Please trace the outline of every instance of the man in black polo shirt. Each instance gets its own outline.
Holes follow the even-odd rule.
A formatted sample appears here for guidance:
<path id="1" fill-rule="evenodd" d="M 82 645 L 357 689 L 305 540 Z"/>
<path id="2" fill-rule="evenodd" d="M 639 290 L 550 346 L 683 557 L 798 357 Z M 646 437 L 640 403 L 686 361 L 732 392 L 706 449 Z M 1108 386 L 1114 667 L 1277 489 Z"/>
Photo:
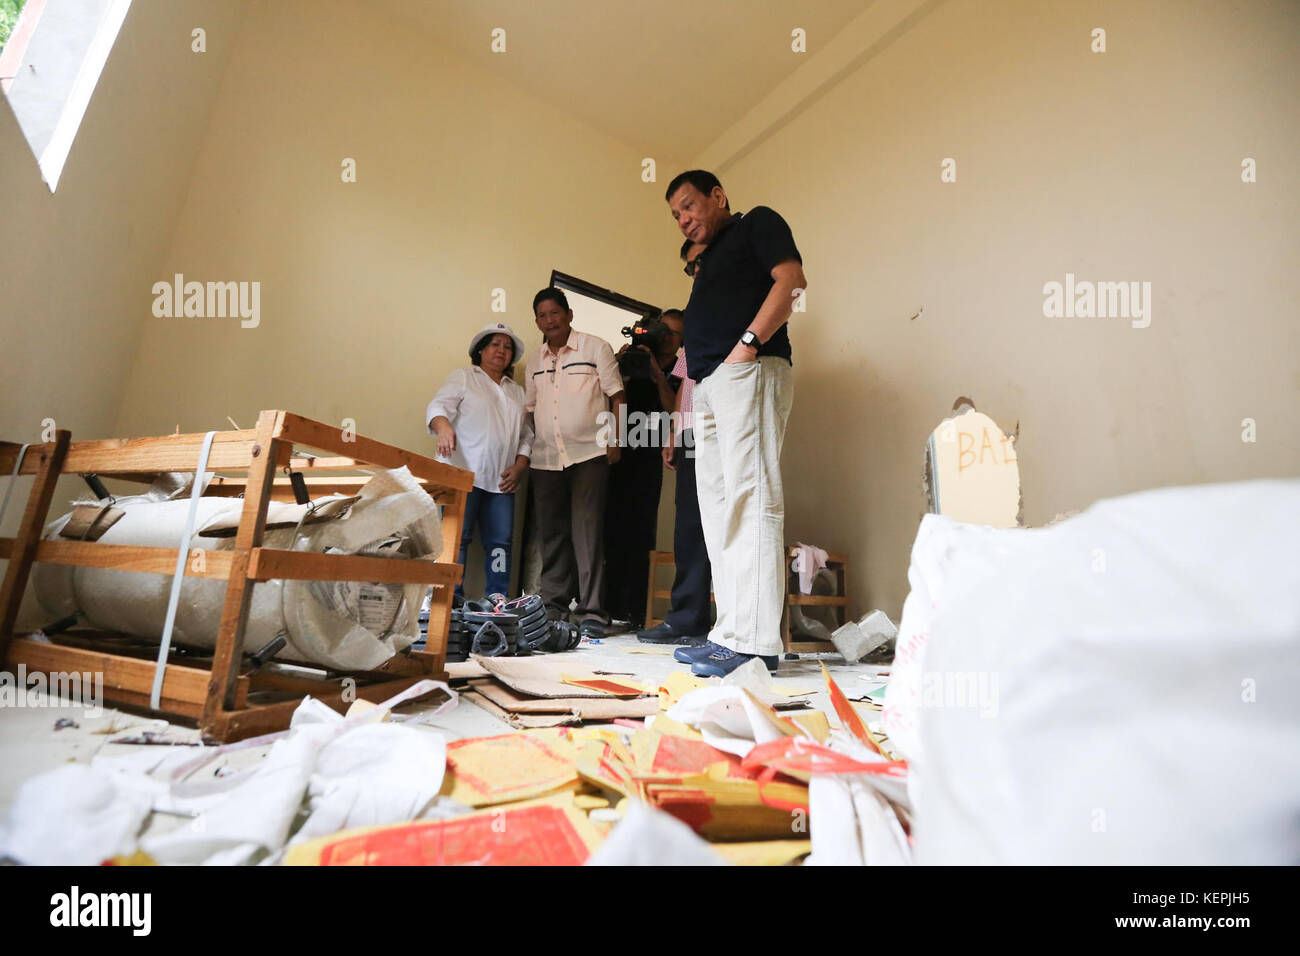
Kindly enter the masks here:
<path id="1" fill-rule="evenodd" d="M 697 489 L 702 524 L 712 569 L 718 617 L 705 646 L 679 648 L 673 655 L 701 676 L 725 676 L 756 655 L 775 671 L 782 648 L 780 622 L 785 596 L 784 507 L 779 458 L 793 398 L 791 349 L 786 326 L 796 297 L 806 288 L 801 257 L 785 220 L 770 208 L 758 206 L 743 214 L 731 212 L 725 191 L 714 174 L 697 169 L 679 174 L 669 185 L 665 198 L 684 237 L 708 247 L 697 259 L 697 273 L 685 314 L 685 344 L 689 375 L 698 383 L 693 394 Z"/>

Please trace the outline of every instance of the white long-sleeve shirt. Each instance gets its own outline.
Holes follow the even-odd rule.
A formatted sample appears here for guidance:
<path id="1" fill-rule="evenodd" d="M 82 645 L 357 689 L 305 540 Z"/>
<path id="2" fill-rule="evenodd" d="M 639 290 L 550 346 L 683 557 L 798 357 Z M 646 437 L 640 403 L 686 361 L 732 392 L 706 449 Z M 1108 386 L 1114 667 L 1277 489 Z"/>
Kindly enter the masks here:
<path id="1" fill-rule="evenodd" d="M 430 424 L 435 417 L 444 416 L 451 422 L 456 434 L 456 447 L 450 456 L 438 456 L 439 460 L 474 471 L 476 488 L 500 494 L 501 474 L 514 463 L 518 455 L 531 456 L 534 434 L 524 410 L 525 390 L 511 378 L 503 377 L 499 386 L 478 366 L 455 369 L 427 407 L 425 419 L 430 434 L 436 434 Z"/>

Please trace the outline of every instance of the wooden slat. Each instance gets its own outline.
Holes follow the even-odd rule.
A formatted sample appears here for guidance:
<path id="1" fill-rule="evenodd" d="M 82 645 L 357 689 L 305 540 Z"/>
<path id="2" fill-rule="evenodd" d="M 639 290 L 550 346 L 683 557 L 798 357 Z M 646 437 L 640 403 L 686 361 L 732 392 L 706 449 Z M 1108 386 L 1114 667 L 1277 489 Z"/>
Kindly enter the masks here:
<path id="1" fill-rule="evenodd" d="M 433 591 L 426 631 L 426 652 L 433 655 L 436 669 L 441 670 L 445 662 L 447 639 L 449 632 L 454 594 L 452 586 Z M 459 556 L 460 544 L 468 497 L 468 491 L 457 489 L 442 499 L 441 527 L 442 539 L 442 556 L 445 562 L 455 561 Z M 463 580 L 463 566 L 454 565 L 457 569 L 456 583 Z"/>
<path id="2" fill-rule="evenodd" d="M 62 470 L 66 473 L 93 473 L 103 476 L 123 474 L 194 471 L 205 434 L 193 434 L 143 438 L 79 441 L 71 443 Z M 246 468 L 250 463 L 255 433 L 247 431 L 226 431 L 215 434 L 206 470 Z M 27 474 L 35 472 L 25 461 L 21 474 Z"/>
<path id="3" fill-rule="evenodd" d="M 387 676 L 394 675 L 432 677 L 439 671 L 441 666 L 433 653 L 412 650 L 407 654 L 396 655 L 367 673 Z"/>
<path id="4" fill-rule="evenodd" d="M 315 498 L 335 494 L 354 495 L 374 476 L 363 475 L 359 476 L 310 476 L 304 478 L 310 497 Z M 245 493 L 248 481 L 242 476 L 228 476 L 216 475 L 203 492 L 207 497 L 236 497 Z M 274 500 L 294 500 L 294 488 L 289 478 L 281 477 L 274 480 L 272 496 Z"/>
<path id="5" fill-rule="evenodd" d="M 15 464 L 22 447 L 22 443 L 0 441 L 0 474 L 7 478 L 13 474 Z M 37 455 L 41 446 L 33 443 L 29 448 L 24 460 L 24 466 L 18 474 L 34 474 L 38 466 L 36 464 L 28 465 Z"/>
<path id="6" fill-rule="evenodd" d="M 29 448 L 24 463 L 31 462 L 36 469 L 36 478 L 29 494 L 0 587 L 0 660 L 4 659 L 26 586 L 58 478 L 70 444 L 70 431 L 59 429 L 54 442 Z"/>
<path id="7" fill-rule="evenodd" d="M 794 653 L 818 653 L 833 652 L 837 650 L 834 644 L 830 641 L 812 640 L 792 639 L 785 645 L 785 652 Z"/>
<path id="8" fill-rule="evenodd" d="M 274 579 L 375 582 L 439 585 L 455 585 L 461 576 L 461 566 L 420 560 L 255 548 L 252 552 L 248 572 L 249 580 L 262 581 Z"/>
<path id="9" fill-rule="evenodd" d="M 147 691 L 142 692 L 119 689 L 110 690 L 106 687 L 104 693 L 106 703 L 149 713 L 155 713 L 151 707 L 151 692 Z M 156 713 L 182 718 L 189 721 L 197 721 L 201 716 L 203 704 L 160 696 L 159 709 Z"/>
<path id="10" fill-rule="evenodd" d="M 809 606 L 819 606 L 842 607 L 847 606 L 848 602 L 847 596 L 841 595 L 824 595 L 790 594 L 787 600 L 788 605 Z"/>
<path id="11" fill-rule="evenodd" d="M 473 488 L 473 473 L 406 450 L 358 435 L 351 441 L 344 441 L 341 429 L 286 412 L 280 437 L 296 446 L 303 445 L 328 451 L 341 456 L 353 455 L 357 460 L 388 468 L 407 467 L 413 475 L 429 479 L 436 484 L 468 493 Z"/>
<path id="12" fill-rule="evenodd" d="M 125 480 L 151 482 L 157 474 L 171 471 L 190 472 L 194 470 L 205 433 L 79 441 L 71 443 L 64 473 L 95 473 Z M 449 488 L 461 488 L 466 474 L 470 475 L 468 487 L 472 487 L 473 473 L 369 439 L 358 438 L 358 443 L 344 443 L 352 455 L 322 457 L 292 456 L 284 463 L 294 470 L 306 473 L 407 466 L 363 458 L 358 452 L 358 447 L 389 449 L 389 459 L 396 453 L 410 458 L 419 467 L 435 473 L 427 476 Z M 234 470 L 246 468 L 250 464 L 252 446 L 256 443 L 256 430 L 229 430 L 216 433 L 206 470 Z M 10 474 L 20 445 L 4 442 L 0 444 L 0 473 Z M 37 468 L 30 449 L 21 471 L 23 475 L 35 474 Z M 328 430 L 332 427 L 295 416 L 299 420 Z M 318 448 L 304 440 L 300 444 Z M 341 430 L 335 430 L 341 443 Z"/>
<path id="13" fill-rule="evenodd" d="M 240 709 L 227 709 L 204 715 L 200 726 L 204 733 L 224 742 L 230 742 L 285 729 L 293 712 L 302 702 L 297 699 L 275 703 L 251 706 Z M 423 678 L 419 677 L 403 677 L 394 680 L 370 685 L 358 684 L 353 692 L 356 698 L 376 702 L 388 699 Z M 344 690 L 335 693 L 322 695 L 316 699 L 343 714 L 351 704 L 342 700 Z"/>
<path id="14" fill-rule="evenodd" d="M 310 497 L 315 498 L 336 494 L 355 495 L 373 475 L 308 476 L 304 478 Z M 236 497 L 244 494 L 248 482 L 241 476 L 227 476 L 217 475 L 203 493 L 209 497 Z M 444 505 L 454 502 L 457 495 L 464 494 L 454 489 L 439 489 L 426 479 L 417 479 L 436 502 Z M 273 500 L 295 501 L 293 485 L 286 476 L 275 479 L 272 494 Z"/>
<path id="15" fill-rule="evenodd" d="M 235 705 L 237 674 L 243 651 L 244 635 L 254 584 L 248 574 L 251 551 L 261 545 L 270 497 L 269 493 L 281 447 L 275 437 L 281 430 L 284 412 L 263 411 L 259 417 L 255 453 L 249 465 L 249 483 L 237 535 L 212 667 L 212 685 L 201 720 L 208 725 L 222 709 L 232 709 Z"/>
<path id="16" fill-rule="evenodd" d="M 147 708 L 154 678 L 155 662 L 141 658 L 35 641 L 25 638 L 15 638 L 12 643 L 6 661 L 11 670 L 21 663 L 30 671 L 104 673 L 105 698 L 114 699 L 109 690 L 131 692 L 142 695 L 142 700 L 131 700 L 132 705 Z M 162 697 L 174 704 L 180 702 L 201 707 L 207 696 L 210 673 L 205 669 L 169 663 L 164 676 Z M 237 684 L 236 706 L 241 706 L 247 695 L 248 683 L 247 678 L 240 678 Z M 181 712 L 172 707 L 169 712 Z"/>
<path id="17" fill-rule="evenodd" d="M 114 545 L 105 543 L 64 540 L 45 540 L 38 543 L 34 560 L 39 563 L 44 563 L 172 575 L 175 570 L 177 549 L 145 546 Z M 203 550 L 202 570 L 195 570 L 193 556 L 186 562 L 185 577 L 228 578 L 233 552 Z M 8 558 L 15 539 L 0 539 L 0 558 Z"/>
<path id="18" fill-rule="evenodd" d="M 441 556 L 445 562 L 454 562 L 459 556 L 465 510 L 467 505 L 468 493 L 457 490 L 450 499 L 444 503 L 441 515 L 440 529 L 442 537 L 442 547 Z"/>
<path id="19" fill-rule="evenodd" d="M 319 696 L 337 691 L 341 686 L 339 681 L 322 678 L 313 678 L 298 674 L 291 674 L 265 669 L 247 675 L 252 691 L 272 690 L 288 692 L 303 696 Z"/>

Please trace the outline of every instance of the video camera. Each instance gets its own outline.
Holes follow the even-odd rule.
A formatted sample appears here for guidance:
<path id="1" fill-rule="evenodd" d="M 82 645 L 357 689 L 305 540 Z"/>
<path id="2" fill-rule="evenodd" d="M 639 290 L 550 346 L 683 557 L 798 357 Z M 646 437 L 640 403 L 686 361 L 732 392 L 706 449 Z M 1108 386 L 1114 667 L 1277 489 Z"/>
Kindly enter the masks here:
<path id="1" fill-rule="evenodd" d="M 621 328 L 621 334 L 631 339 L 630 346 L 619 359 L 619 370 L 624 379 L 652 379 L 651 362 L 657 361 L 657 356 L 667 335 L 671 334 L 671 330 L 658 315 L 644 318 L 632 326 Z M 650 350 L 649 354 L 637 347 L 643 345 Z"/>

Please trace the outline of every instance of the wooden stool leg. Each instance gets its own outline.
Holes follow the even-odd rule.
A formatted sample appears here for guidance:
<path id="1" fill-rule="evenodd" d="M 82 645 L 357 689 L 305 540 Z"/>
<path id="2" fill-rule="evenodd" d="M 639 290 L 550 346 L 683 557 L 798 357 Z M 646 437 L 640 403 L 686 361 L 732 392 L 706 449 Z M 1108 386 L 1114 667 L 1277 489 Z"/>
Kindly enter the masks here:
<path id="1" fill-rule="evenodd" d="M 41 534 L 45 524 L 57 481 L 67 454 L 71 432 L 61 429 L 56 431 L 55 441 L 40 447 L 39 467 L 13 546 L 0 591 L 0 663 L 4 662 Z"/>

